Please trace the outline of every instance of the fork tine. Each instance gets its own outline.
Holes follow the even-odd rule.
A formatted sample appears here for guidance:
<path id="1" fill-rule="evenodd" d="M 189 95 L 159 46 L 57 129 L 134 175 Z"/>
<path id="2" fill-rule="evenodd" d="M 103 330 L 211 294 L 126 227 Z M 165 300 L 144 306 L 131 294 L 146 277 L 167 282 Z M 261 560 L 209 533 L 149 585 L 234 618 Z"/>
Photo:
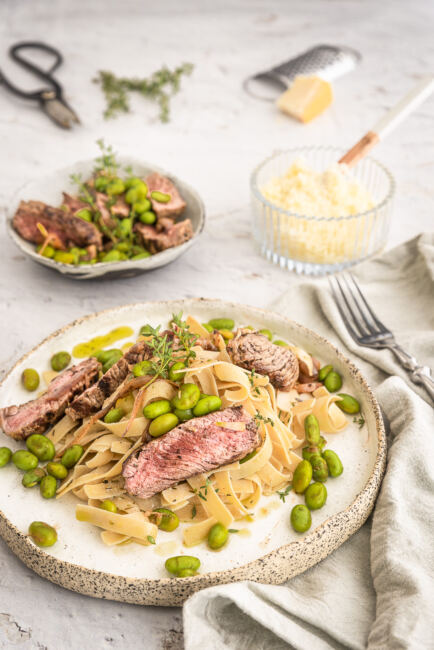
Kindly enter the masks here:
<path id="1" fill-rule="evenodd" d="M 339 296 L 333 285 L 331 278 L 329 276 L 329 283 L 333 296 L 334 300 L 339 312 L 342 319 L 351 337 L 358 343 L 361 335 L 356 332 L 346 314 L 342 306 L 340 297 Z M 338 285 L 339 287 L 339 283 L 336 278 L 334 278 Z"/>
<path id="2" fill-rule="evenodd" d="M 350 276 L 353 283 L 359 295 L 370 315 L 377 326 L 384 333 L 389 331 L 388 329 L 377 317 L 366 300 L 362 292 L 353 275 L 350 272 L 348 275 Z"/>
<path id="3" fill-rule="evenodd" d="M 344 282 L 351 297 L 353 305 L 354 305 L 359 313 L 361 318 L 365 324 L 365 326 L 369 334 L 377 334 L 378 332 L 374 322 L 374 325 L 370 322 L 361 304 L 350 285 L 347 277 L 344 273 L 342 276 Z"/>
<path id="4" fill-rule="evenodd" d="M 339 277 L 335 277 L 337 283 L 344 301 L 347 309 L 351 317 L 353 322 L 353 326 L 358 330 L 359 334 L 359 338 L 369 335 L 370 331 L 366 329 L 366 328 L 358 317 L 353 308 L 347 294 L 352 297 L 351 291 L 350 293 L 348 289 L 345 292 L 345 288 Z"/>

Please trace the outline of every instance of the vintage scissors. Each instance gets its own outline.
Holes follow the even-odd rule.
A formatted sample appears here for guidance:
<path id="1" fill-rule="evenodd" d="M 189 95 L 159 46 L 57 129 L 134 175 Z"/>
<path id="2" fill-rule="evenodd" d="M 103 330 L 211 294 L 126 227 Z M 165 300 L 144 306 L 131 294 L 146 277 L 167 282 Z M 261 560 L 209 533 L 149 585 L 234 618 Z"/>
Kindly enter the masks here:
<path id="1" fill-rule="evenodd" d="M 11 58 L 24 68 L 28 70 L 48 84 L 45 88 L 32 92 L 22 91 L 14 85 L 0 72 L 0 85 L 2 84 L 12 93 L 22 98 L 37 101 L 40 107 L 55 123 L 63 128 L 71 128 L 73 123 L 81 123 L 76 114 L 63 98 L 62 92 L 62 88 L 52 75 L 59 67 L 63 63 L 63 58 L 59 51 L 52 47 L 42 42 L 21 42 L 12 46 L 9 51 Z M 54 57 L 54 63 L 46 70 L 36 65 L 20 54 L 24 50 L 39 50 L 48 53 Z"/>

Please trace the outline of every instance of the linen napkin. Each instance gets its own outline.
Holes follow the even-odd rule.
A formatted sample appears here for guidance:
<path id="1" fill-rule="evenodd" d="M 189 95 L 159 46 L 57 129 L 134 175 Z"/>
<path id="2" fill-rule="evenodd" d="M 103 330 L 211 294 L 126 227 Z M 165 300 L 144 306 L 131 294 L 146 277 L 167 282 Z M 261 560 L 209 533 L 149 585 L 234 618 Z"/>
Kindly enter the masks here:
<path id="1" fill-rule="evenodd" d="M 325 336 L 351 357 L 367 376 L 381 405 L 390 428 L 387 470 L 372 517 L 359 531 L 324 561 L 279 587 L 249 582 L 212 587 L 194 595 L 184 605 L 185 650 L 248 650 L 279 650 L 286 648 L 325 650 L 340 648 L 368 649 L 434 648 L 434 608 L 432 601 L 434 586 L 434 411 L 424 390 L 411 383 L 390 352 L 359 348 L 347 334 L 330 294 L 326 280 L 297 281 L 271 308 L 307 326 Z M 423 234 L 377 258 L 364 262 L 353 271 L 379 318 L 393 330 L 399 343 L 422 364 L 434 366 L 434 234 Z"/>

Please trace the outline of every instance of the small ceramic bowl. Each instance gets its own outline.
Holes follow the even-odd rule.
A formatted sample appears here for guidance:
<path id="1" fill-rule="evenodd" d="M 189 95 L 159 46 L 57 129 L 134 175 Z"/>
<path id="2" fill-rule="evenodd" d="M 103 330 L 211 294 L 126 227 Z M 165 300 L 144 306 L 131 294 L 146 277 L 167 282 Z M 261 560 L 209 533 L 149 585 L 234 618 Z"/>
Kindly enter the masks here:
<path id="1" fill-rule="evenodd" d="M 77 280 L 96 279 L 106 277 L 132 277 L 168 264 L 178 258 L 193 245 L 204 228 L 205 220 L 205 211 L 203 202 L 197 192 L 187 184 L 168 172 L 148 163 L 129 157 L 118 156 L 118 160 L 122 167 L 131 166 L 136 175 L 144 177 L 153 172 L 157 172 L 169 178 L 176 186 L 187 203 L 187 206 L 180 220 L 189 218 L 192 223 L 194 235 L 190 240 L 179 246 L 163 251 L 144 259 L 134 261 L 128 260 L 117 262 L 104 262 L 91 265 L 76 266 L 57 262 L 39 255 L 34 244 L 23 239 L 13 228 L 12 219 L 21 200 L 39 200 L 54 206 L 60 205 L 62 200 L 62 192 L 74 193 L 75 188 L 70 179 L 71 174 L 80 174 L 84 180 L 91 175 L 95 163 L 94 159 L 84 160 L 27 183 L 16 192 L 10 204 L 7 216 L 7 230 L 9 235 L 20 250 L 36 262 L 53 269 L 62 274 Z"/>

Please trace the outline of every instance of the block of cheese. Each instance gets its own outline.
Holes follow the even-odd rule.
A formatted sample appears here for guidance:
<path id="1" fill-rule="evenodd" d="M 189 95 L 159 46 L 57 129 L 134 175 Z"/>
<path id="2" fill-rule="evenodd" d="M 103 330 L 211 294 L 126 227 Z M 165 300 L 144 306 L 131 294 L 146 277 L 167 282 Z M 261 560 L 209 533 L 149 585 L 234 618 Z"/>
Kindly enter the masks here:
<path id="1" fill-rule="evenodd" d="M 332 87 L 330 83 L 317 76 L 297 76 L 290 88 L 283 93 L 277 100 L 277 105 L 279 109 L 293 117 L 303 122 L 309 122 L 322 112 L 332 103 L 333 97 Z"/>

